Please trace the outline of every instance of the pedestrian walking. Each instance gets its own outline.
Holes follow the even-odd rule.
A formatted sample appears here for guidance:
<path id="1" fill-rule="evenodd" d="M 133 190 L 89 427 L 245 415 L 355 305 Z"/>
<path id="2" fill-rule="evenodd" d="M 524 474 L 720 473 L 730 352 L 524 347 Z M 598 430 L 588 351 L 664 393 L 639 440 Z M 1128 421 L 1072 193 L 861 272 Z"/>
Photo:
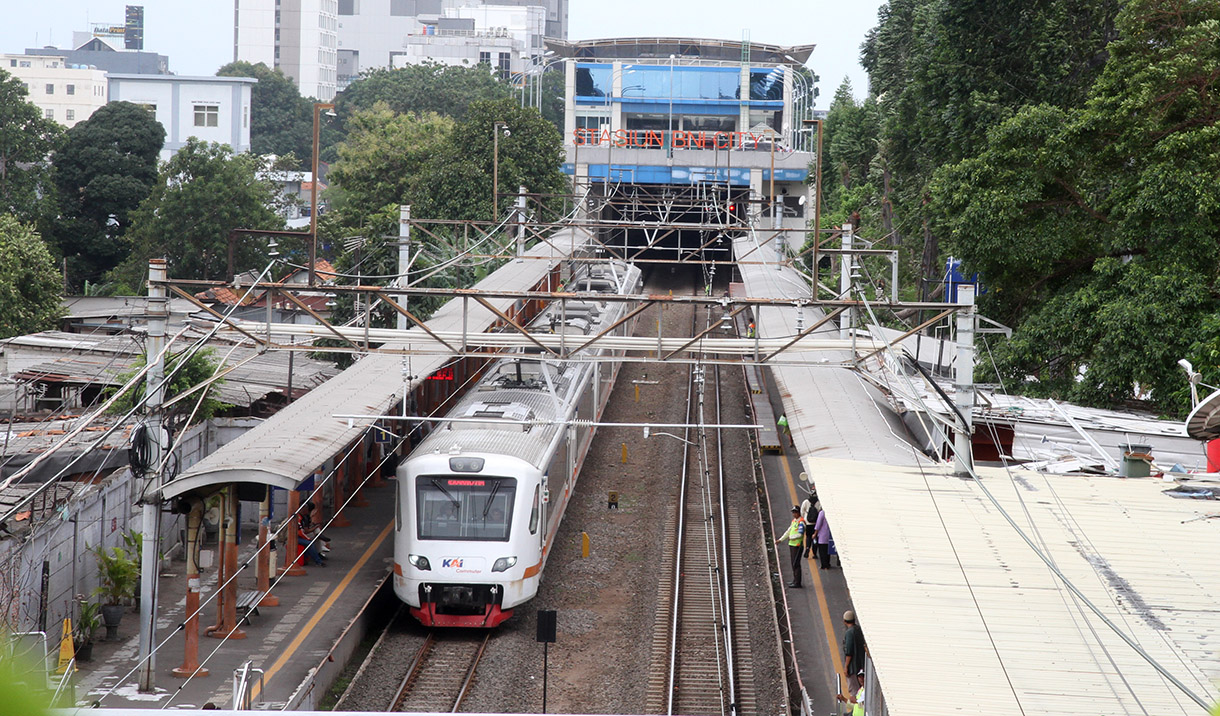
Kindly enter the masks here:
<path id="1" fill-rule="evenodd" d="M 861 630 L 856 621 L 856 616 L 852 610 L 846 610 L 843 616 L 845 628 L 841 643 L 844 660 L 844 671 L 845 683 L 851 683 L 850 675 L 863 669 L 865 661 L 865 641 Z"/>
<path id="2" fill-rule="evenodd" d="M 793 575 L 792 581 L 787 586 L 791 588 L 802 588 L 802 576 L 801 561 L 805 529 L 806 525 L 801 517 L 799 505 L 792 505 L 792 520 L 787 530 L 774 542 L 777 546 L 784 538 L 788 540 L 790 555 L 790 564 Z"/>
<path id="3" fill-rule="evenodd" d="M 814 528 L 816 542 L 820 569 L 827 570 L 831 568 L 829 550 L 830 544 L 830 530 L 826 516 L 825 509 L 818 512 Z"/>

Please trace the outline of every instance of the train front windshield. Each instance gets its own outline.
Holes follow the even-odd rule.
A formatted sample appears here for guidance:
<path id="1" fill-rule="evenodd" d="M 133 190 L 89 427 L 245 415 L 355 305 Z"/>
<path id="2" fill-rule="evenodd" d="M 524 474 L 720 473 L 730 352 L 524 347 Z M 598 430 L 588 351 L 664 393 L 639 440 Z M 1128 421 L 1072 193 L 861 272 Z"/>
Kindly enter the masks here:
<path id="1" fill-rule="evenodd" d="M 509 537 L 516 486 L 515 478 L 453 476 L 449 475 L 427 475 L 416 478 L 417 534 L 419 539 L 454 539 L 484 541 L 507 541 Z"/>

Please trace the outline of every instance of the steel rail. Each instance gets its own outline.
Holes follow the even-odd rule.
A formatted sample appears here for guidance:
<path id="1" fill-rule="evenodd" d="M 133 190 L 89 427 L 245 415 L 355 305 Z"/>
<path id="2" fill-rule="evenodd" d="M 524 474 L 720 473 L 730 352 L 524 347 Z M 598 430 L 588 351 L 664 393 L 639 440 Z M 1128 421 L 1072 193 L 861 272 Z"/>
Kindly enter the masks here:
<path id="1" fill-rule="evenodd" d="M 395 712 L 405 699 L 413 681 L 418 675 L 424 659 L 431 650 L 436 640 L 435 633 L 429 633 L 423 644 L 417 652 L 404 678 L 387 708 L 387 712 Z"/>
<path id="2" fill-rule="evenodd" d="M 457 713 L 467 695 L 477 669 L 491 636 L 491 631 L 489 630 L 477 648 L 476 652 L 468 671 L 463 681 L 450 713 Z"/>
<path id="3" fill-rule="evenodd" d="M 725 659 L 729 698 L 729 713 L 733 716 L 738 716 L 738 707 L 737 682 L 734 658 L 733 608 L 729 552 L 728 511 L 726 500 L 722 432 L 722 428 L 718 426 L 722 421 L 720 367 L 715 365 L 713 373 L 715 384 L 715 420 L 717 425 L 714 429 L 716 445 L 717 460 L 719 507 L 721 517 L 719 535 L 722 547 L 720 553 L 721 594 L 723 599 Z"/>
<path id="4" fill-rule="evenodd" d="M 696 366 L 692 364 L 688 372 L 688 386 L 686 412 L 686 420 L 688 425 L 684 427 L 683 438 L 683 460 L 677 509 L 676 538 L 673 571 L 673 592 L 671 604 L 670 644 L 668 666 L 669 672 L 666 699 L 666 715 L 674 714 L 675 685 L 677 673 L 677 660 L 679 629 L 680 605 L 679 601 L 682 589 L 683 554 L 685 525 L 685 505 L 688 482 L 690 455 L 691 412 Z M 697 311 L 692 317 L 692 332 L 696 326 Z"/>

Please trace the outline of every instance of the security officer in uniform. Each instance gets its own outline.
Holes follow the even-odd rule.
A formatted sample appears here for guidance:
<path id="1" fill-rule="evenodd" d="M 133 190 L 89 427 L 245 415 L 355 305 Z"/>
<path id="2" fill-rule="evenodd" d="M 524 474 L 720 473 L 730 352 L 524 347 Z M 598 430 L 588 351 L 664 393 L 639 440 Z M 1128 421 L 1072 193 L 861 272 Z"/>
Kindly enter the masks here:
<path id="1" fill-rule="evenodd" d="M 806 527 L 798 506 L 794 505 L 791 510 L 792 520 L 787 530 L 775 541 L 776 546 L 786 538 L 788 541 L 790 553 L 790 562 L 793 574 L 793 579 L 787 586 L 791 588 L 802 588 L 802 571 L 801 567 L 804 535 Z"/>

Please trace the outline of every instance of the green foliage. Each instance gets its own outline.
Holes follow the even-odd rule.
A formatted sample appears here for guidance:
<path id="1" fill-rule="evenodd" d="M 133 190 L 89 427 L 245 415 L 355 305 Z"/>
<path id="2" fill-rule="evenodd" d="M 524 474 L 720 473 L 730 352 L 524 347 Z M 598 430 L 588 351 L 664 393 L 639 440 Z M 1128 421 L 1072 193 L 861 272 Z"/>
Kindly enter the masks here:
<path id="1" fill-rule="evenodd" d="M 415 203 L 419 192 L 430 190 L 426 184 L 421 186 L 424 168 L 432 157 L 443 152 L 453 134 L 455 121 L 432 112 L 420 114 L 398 114 L 382 101 L 369 109 L 357 111 L 348 121 L 348 139 L 337 147 L 339 159 L 334 165 L 329 175 L 330 181 L 341 187 L 344 195 L 344 210 L 357 215 L 373 213 L 390 204 Z"/>
<path id="2" fill-rule="evenodd" d="M 50 190 L 48 158 L 61 134 L 61 128 L 54 121 L 45 119 L 38 107 L 28 101 L 24 83 L 0 68 L 0 212 L 13 214 L 23 221 L 33 222 L 45 212 L 41 203 Z"/>
<path id="3" fill-rule="evenodd" d="M 428 63 L 392 69 L 378 68 L 365 72 L 336 98 L 337 111 L 342 119 L 357 111 L 371 109 L 378 103 L 383 102 L 395 113 L 434 113 L 457 119 L 463 118 L 472 103 L 479 100 L 509 99 L 513 97 L 511 88 L 499 79 L 485 66 L 465 67 Z"/>
<path id="4" fill-rule="evenodd" d="M 167 257 L 170 275 L 176 278 L 227 279 L 228 234 L 234 228 L 281 229 L 284 221 L 274 210 L 284 198 L 272 182 L 258 176 L 267 167 L 261 158 L 247 153 L 235 155 L 228 146 L 200 141 L 192 137 L 162 168 L 153 191 L 132 215 L 129 236 L 132 248 L 130 257 L 110 278 L 131 287 L 140 286 L 145 275 L 148 258 Z M 266 263 L 265 252 L 251 240 L 236 243 L 235 270 L 261 269 Z"/>
<path id="5" fill-rule="evenodd" d="M 95 632 L 102 624 L 100 610 L 100 603 L 81 599 L 79 603 L 79 610 L 77 618 L 74 624 L 74 641 L 77 648 L 92 642 Z"/>
<path id="6" fill-rule="evenodd" d="M 312 106 L 309 100 L 301 97 L 295 83 L 278 68 L 271 69 L 262 63 L 255 64 L 240 61 L 227 64 L 217 71 L 218 76 L 258 78 L 258 83 L 251 88 L 251 106 L 250 129 L 251 151 L 256 154 L 265 155 L 272 154 L 283 157 L 292 154 L 301 168 L 309 167 L 312 148 Z"/>
<path id="7" fill-rule="evenodd" d="M 30 226 L 23 224 L 10 214 L 0 214 L 0 339 L 53 328 L 56 320 L 64 314 L 60 299 L 62 284 L 52 256 L 38 234 Z"/>
<path id="8" fill-rule="evenodd" d="M 106 549 L 100 545 L 90 548 L 97 561 L 101 584 L 94 593 L 102 596 L 107 606 L 119 606 L 133 597 L 140 578 L 140 571 L 136 562 L 124 548 L 116 547 Z"/>
<path id="9" fill-rule="evenodd" d="M 1026 108 L 993 129 L 978 154 L 936 172 L 929 208 L 937 230 L 949 238 L 950 249 L 997 289 L 983 302 L 986 313 L 1019 327 L 1016 336 L 997 353 L 1000 370 L 1012 385 L 1093 404 L 1114 404 L 1137 397 L 1136 385 L 1168 412 L 1185 408 L 1185 381 L 1174 363 L 1183 356 L 1195 360 L 1209 383 L 1220 377 L 1215 338 L 1218 270 L 1220 266 L 1220 151 L 1220 101 L 1210 88 L 1220 73 L 1220 2 L 1132 0 L 1117 17 L 1118 35 L 1102 72 L 1079 107 L 1061 108 L 1043 104 Z"/>
<path id="10" fill-rule="evenodd" d="M 128 257 L 129 245 L 125 238 L 132 212 L 149 194 L 157 180 L 157 159 L 165 139 L 165 131 L 147 110 L 127 102 L 114 102 L 101 107 L 86 120 L 69 129 L 61 146 L 54 156 L 54 181 L 58 191 L 61 212 L 50 239 L 60 253 L 68 259 L 71 282 L 78 286 L 84 279 L 95 280 Z"/>
<path id="11" fill-rule="evenodd" d="M 10 658 L 0 658 L 0 714 L 7 716 L 37 716 L 50 713 L 51 694 L 44 689 L 47 665 L 40 660 L 31 659 L 27 654 L 17 654 Z M 12 638 L 5 634 L 0 634 L 0 638 Z"/>
<path id="12" fill-rule="evenodd" d="M 165 361 L 165 374 L 171 376 L 164 392 L 164 400 L 168 402 L 182 393 L 212 378 L 218 370 L 214 349 L 206 348 L 189 354 L 185 352 L 167 354 Z M 169 417 L 171 421 L 186 418 L 193 412 L 196 420 L 206 420 L 233 406 L 212 397 L 216 388 L 224 383 L 224 379 L 218 379 L 202 391 L 205 396 L 197 411 L 198 393 L 177 404 Z M 146 382 L 141 380 L 112 404 L 109 412 L 123 416 L 131 411 L 136 404 L 143 401 L 146 393 Z M 129 370 L 116 376 L 116 381 L 123 386 L 145 367 L 145 356 L 139 356 Z M 124 534 L 125 544 L 138 562 L 142 535 L 138 537 L 134 534 Z M 118 388 L 110 388 L 106 395 L 112 395 Z"/>

